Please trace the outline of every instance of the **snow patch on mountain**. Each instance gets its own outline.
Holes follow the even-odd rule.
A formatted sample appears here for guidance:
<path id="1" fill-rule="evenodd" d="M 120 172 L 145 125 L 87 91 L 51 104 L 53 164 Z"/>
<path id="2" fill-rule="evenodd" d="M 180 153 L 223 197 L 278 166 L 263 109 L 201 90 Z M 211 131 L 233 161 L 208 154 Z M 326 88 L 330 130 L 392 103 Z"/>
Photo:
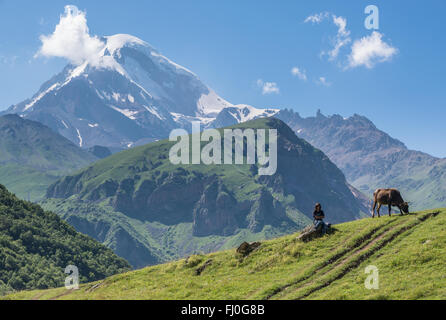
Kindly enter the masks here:
<path id="1" fill-rule="evenodd" d="M 162 55 L 155 51 L 152 51 L 151 54 L 154 57 L 158 58 L 158 62 L 161 64 L 165 64 L 171 66 L 172 66 L 178 70 L 178 71 L 182 71 L 188 74 L 192 75 L 196 77 L 196 75 L 192 72 L 186 68 L 182 66 L 177 64 L 166 57 Z"/>
<path id="2" fill-rule="evenodd" d="M 271 117 L 278 113 L 281 110 L 277 109 L 258 109 L 249 105 L 248 105 L 240 104 L 242 105 L 238 105 L 234 106 L 240 111 L 236 114 L 233 114 L 237 119 L 240 122 L 245 122 L 259 118 L 264 117 Z"/>
<path id="3" fill-rule="evenodd" d="M 126 34 L 116 34 L 116 35 L 104 37 L 106 41 L 105 49 L 108 50 L 109 54 L 112 56 L 116 53 L 121 58 L 119 50 L 125 46 L 128 45 L 135 45 L 148 46 L 148 44 L 142 40 L 134 36 Z"/>
<path id="4" fill-rule="evenodd" d="M 121 109 L 115 106 L 111 105 L 110 107 L 116 111 L 118 111 L 119 112 L 127 117 L 132 120 L 136 120 L 135 114 L 136 115 L 140 112 L 138 111 L 133 111 L 129 109 Z"/>
<path id="5" fill-rule="evenodd" d="M 156 109 L 152 107 L 144 106 L 146 110 L 153 114 L 154 115 L 161 120 L 165 120 L 165 117 L 161 116 Z"/>
<path id="6" fill-rule="evenodd" d="M 62 123 L 65 127 L 67 130 L 69 128 L 65 122 L 64 120 L 61 120 Z"/>
<path id="7" fill-rule="evenodd" d="M 74 78 L 81 76 L 84 72 L 87 66 L 88 66 L 88 62 L 84 62 L 83 64 L 73 69 L 70 74 L 67 78 L 65 82 L 65 84 L 67 83 Z"/>
<path id="8" fill-rule="evenodd" d="M 217 95 L 213 90 L 209 90 L 209 93 L 203 94 L 200 98 L 197 103 L 198 113 L 200 115 L 205 115 L 209 117 L 214 117 L 225 108 L 234 106 L 228 102 Z"/>
<path id="9" fill-rule="evenodd" d="M 201 125 L 204 129 L 213 127 L 211 125 L 215 119 L 214 117 L 207 117 L 193 116 L 189 116 L 177 113 L 172 112 L 170 113 L 174 120 L 179 126 L 183 127 L 188 130 L 190 130 L 190 126 L 192 122 L 200 122 Z"/>
<path id="10" fill-rule="evenodd" d="M 56 83 L 54 84 L 46 90 L 42 92 L 28 104 L 24 106 L 24 111 L 28 111 L 31 108 L 40 100 L 47 94 L 57 88 L 57 87 L 61 85 L 58 83 Z"/>
<path id="11" fill-rule="evenodd" d="M 82 147 L 83 145 L 83 139 L 79 130 L 79 129 L 76 128 L 77 133 L 79 141 L 79 146 Z"/>

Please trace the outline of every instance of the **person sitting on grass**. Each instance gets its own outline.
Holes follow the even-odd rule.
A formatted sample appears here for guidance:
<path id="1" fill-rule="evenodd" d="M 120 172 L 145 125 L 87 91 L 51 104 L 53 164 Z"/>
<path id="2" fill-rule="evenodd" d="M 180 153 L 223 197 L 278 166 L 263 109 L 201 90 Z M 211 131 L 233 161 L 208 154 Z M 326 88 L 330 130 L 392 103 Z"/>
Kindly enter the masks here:
<path id="1" fill-rule="evenodd" d="M 325 235 L 327 232 L 330 226 L 330 224 L 326 224 L 323 220 L 325 217 L 324 211 L 323 211 L 320 203 L 317 203 L 315 207 L 315 209 L 313 213 L 314 223 L 316 230 L 321 230 L 322 235 Z"/>

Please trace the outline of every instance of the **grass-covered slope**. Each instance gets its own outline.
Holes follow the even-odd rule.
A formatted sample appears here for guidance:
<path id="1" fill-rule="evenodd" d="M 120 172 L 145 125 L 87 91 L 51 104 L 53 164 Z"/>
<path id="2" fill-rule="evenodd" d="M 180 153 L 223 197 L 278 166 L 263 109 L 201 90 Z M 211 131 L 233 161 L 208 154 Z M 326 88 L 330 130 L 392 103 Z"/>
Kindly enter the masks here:
<path id="1" fill-rule="evenodd" d="M 62 176 L 68 174 L 89 164 L 98 158 L 77 146 L 70 141 L 38 122 L 23 119 L 16 115 L 5 115 L 0 118 L 0 182 L 21 198 L 36 200 L 42 199 L 48 186 Z"/>
<path id="2" fill-rule="evenodd" d="M 64 270 L 69 265 L 74 265 L 78 267 L 81 281 L 94 281 L 117 273 L 127 271 L 130 267 L 126 261 L 118 257 L 109 249 L 91 238 L 76 232 L 74 228 L 63 221 L 54 213 L 44 211 L 40 206 L 31 203 L 19 200 L 12 194 L 8 192 L 4 186 L 0 185 L 0 295 L 13 290 L 18 290 L 57 287 L 63 285 L 66 277 Z"/>
<path id="3" fill-rule="evenodd" d="M 44 207 L 58 213 L 78 230 L 100 240 L 136 267 L 141 267 L 180 258 L 186 255 L 198 252 L 209 252 L 233 247 L 245 240 L 251 241 L 272 238 L 297 231 L 309 223 L 314 203 L 320 202 L 329 207 L 330 220 L 335 223 L 358 218 L 364 208 L 351 191 L 342 173 L 323 153 L 295 135 L 282 121 L 274 119 L 261 119 L 236 126 L 241 129 L 278 129 L 278 158 L 277 173 L 272 176 L 259 176 L 257 165 L 172 165 L 169 159 L 169 152 L 174 142 L 162 141 L 125 151 L 104 159 L 77 173 L 59 180 L 48 189 L 47 200 L 42 203 Z"/>
<path id="4" fill-rule="evenodd" d="M 446 263 L 446 235 L 444 231 L 446 224 L 446 209 L 400 216 L 385 216 L 378 219 L 364 219 L 335 226 L 336 233 L 305 243 L 297 239 L 297 234 L 263 242 L 259 248 L 244 259 L 233 250 L 204 255 L 195 255 L 186 259 L 114 276 L 98 282 L 83 284 L 78 291 L 68 291 L 62 288 L 43 291 L 21 292 L 7 297 L 7 299 L 164 299 L 324 299 L 446 299 L 446 280 L 443 267 Z M 365 268 L 371 264 L 379 269 L 379 290 L 366 289 L 364 283 L 366 279 Z M 197 275 L 197 270 L 206 265 L 203 271 Z"/>

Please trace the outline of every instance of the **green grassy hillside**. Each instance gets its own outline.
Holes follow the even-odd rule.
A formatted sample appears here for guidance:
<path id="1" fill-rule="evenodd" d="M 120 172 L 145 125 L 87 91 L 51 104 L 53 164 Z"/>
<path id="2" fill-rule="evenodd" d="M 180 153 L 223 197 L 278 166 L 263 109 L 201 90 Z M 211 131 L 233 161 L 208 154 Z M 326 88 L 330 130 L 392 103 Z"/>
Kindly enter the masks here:
<path id="1" fill-rule="evenodd" d="M 98 159 L 74 144 L 70 141 L 40 123 L 24 119 L 16 115 L 5 115 L 0 118 L 0 182 L 19 197 L 33 201 L 42 199 L 48 186 L 61 177 L 85 166 Z"/>
<path id="2" fill-rule="evenodd" d="M 173 260 L 198 252 L 211 252 L 232 247 L 244 240 L 251 241 L 268 239 L 295 232 L 309 223 L 315 202 L 321 202 L 330 207 L 330 221 L 343 222 L 359 218 L 366 209 L 352 192 L 342 173 L 323 153 L 295 135 L 284 123 L 276 119 L 261 119 L 235 126 L 244 129 L 278 129 L 278 163 L 276 175 L 259 177 L 257 165 L 173 165 L 169 160 L 169 151 L 174 143 L 166 140 L 131 149 L 101 160 L 73 175 L 63 178 L 49 187 L 46 200 L 42 204 L 46 209 L 56 212 L 78 230 L 93 237 L 107 245 L 137 268 Z"/>
<path id="3" fill-rule="evenodd" d="M 22 199 L 33 201 L 41 200 L 44 196 L 47 188 L 61 177 L 62 173 L 47 173 L 44 171 L 28 166 L 12 163 L 9 163 L 0 165 L 0 183 L 8 187 L 8 189 Z"/>
<path id="4" fill-rule="evenodd" d="M 114 276 L 98 282 L 83 284 L 78 291 L 68 291 L 62 288 L 43 291 L 28 291 L 10 295 L 6 299 L 213 299 L 433 299 L 446 299 L 446 278 L 443 271 L 446 261 L 446 236 L 444 232 L 446 225 L 446 208 L 402 216 L 382 217 L 378 219 L 364 219 L 335 226 L 335 233 L 304 243 L 297 239 L 297 234 L 263 242 L 259 248 L 244 258 L 232 250 L 205 255 L 195 255 L 185 259 Z M 367 276 L 364 269 L 371 264 L 379 269 L 379 290 L 366 290 L 364 283 Z M 200 273 L 196 270 L 205 267 Z"/>

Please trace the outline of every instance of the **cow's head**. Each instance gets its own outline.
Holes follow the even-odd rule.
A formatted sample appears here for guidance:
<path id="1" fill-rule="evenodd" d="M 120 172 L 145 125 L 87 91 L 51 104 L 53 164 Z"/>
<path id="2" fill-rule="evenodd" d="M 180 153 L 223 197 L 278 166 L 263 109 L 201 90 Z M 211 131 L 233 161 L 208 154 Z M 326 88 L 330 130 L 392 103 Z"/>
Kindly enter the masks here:
<path id="1" fill-rule="evenodd" d="M 407 214 L 409 213 L 409 204 L 406 202 L 403 203 L 399 206 L 402 211 Z"/>

